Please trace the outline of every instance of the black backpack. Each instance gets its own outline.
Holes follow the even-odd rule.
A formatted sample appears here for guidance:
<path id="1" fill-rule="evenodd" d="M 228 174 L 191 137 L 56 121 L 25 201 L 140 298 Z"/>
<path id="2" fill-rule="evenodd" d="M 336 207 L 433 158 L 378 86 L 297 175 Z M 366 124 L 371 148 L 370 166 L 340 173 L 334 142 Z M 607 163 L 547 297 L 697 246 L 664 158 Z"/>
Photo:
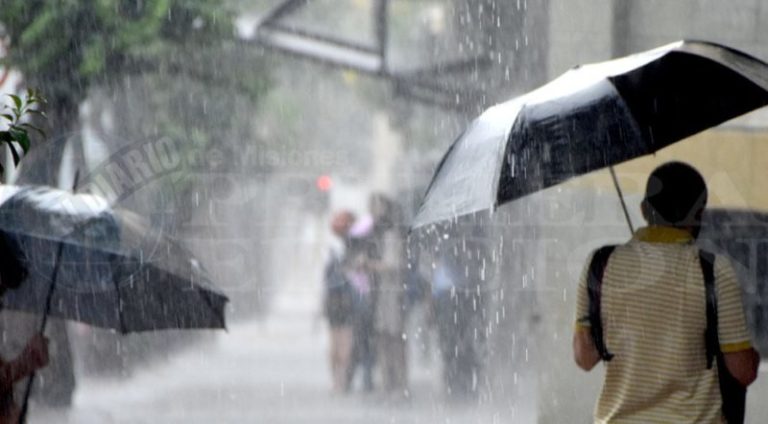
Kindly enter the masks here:
<path id="1" fill-rule="evenodd" d="M 332 255 L 325 267 L 324 275 L 325 285 L 324 312 L 332 325 L 350 324 L 355 307 L 354 289 L 345 276 L 341 259 Z"/>
<path id="2" fill-rule="evenodd" d="M 715 360 L 717 361 L 720 390 L 723 404 L 722 411 L 727 423 L 732 424 L 740 424 L 744 422 L 745 413 L 746 393 L 747 389 L 731 376 L 726 367 L 720 346 L 717 327 L 717 298 L 715 289 L 714 262 L 715 256 L 708 252 L 700 251 L 699 256 L 706 292 L 706 314 L 707 324 L 705 333 L 707 362 L 707 368 L 711 368 Z M 604 246 L 596 251 L 590 264 L 587 285 L 589 304 L 589 315 L 590 329 L 594 344 L 601 358 L 606 361 L 610 361 L 614 355 L 608 351 L 603 336 L 601 312 L 601 295 L 603 275 L 609 258 L 616 246 Z"/>

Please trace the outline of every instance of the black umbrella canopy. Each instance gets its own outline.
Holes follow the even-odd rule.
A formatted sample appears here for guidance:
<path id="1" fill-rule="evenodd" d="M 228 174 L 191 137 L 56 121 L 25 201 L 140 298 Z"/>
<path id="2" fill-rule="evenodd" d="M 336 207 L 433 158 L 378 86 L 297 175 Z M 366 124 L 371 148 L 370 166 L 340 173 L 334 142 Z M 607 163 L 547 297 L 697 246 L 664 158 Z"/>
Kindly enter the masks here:
<path id="1" fill-rule="evenodd" d="M 576 67 L 539 89 L 488 109 L 454 142 L 437 169 L 413 226 L 418 227 L 497 206 L 580 175 L 654 152 L 680 140 L 768 104 L 768 65 L 746 54 L 718 44 L 696 41 L 680 41 L 649 51 L 605 62 Z"/>
<path id="2" fill-rule="evenodd" d="M 6 292 L 3 301 L 5 307 L 44 315 L 54 268 L 57 262 L 59 267 L 49 311 L 50 315 L 119 331 L 123 333 L 174 328 L 225 328 L 224 309 L 228 299 L 215 288 L 198 260 L 177 242 L 152 229 L 141 216 L 128 211 L 114 209 L 101 197 L 85 194 L 75 194 L 47 187 L 6 187 L 0 192 L 0 232 L 28 269 L 28 275 L 19 288 Z"/>

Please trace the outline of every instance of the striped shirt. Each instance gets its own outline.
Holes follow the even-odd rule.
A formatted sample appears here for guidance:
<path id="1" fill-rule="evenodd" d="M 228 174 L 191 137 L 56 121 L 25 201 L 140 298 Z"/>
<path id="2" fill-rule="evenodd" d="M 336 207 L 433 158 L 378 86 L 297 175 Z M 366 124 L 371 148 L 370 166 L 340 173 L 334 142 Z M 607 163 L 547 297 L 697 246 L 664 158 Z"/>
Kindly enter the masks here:
<path id="1" fill-rule="evenodd" d="M 666 227 L 648 227 L 638 231 L 630 242 L 617 248 L 610 257 L 604 273 L 601 309 L 606 347 L 615 356 L 611 362 L 605 362 L 606 372 L 604 383 L 595 411 L 595 423 L 721 423 L 721 399 L 715 365 L 707 370 L 705 341 L 706 317 L 705 289 L 698 250 L 688 232 Z M 718 302 L 718 332 L 722 351 L 737 352 L 751 347 L 745 322 L 740 290 L 731 264 L 725 257 L 717 256 L 714 263 L 715 285 Z M 577 297 L 577 329 L 588 329 L 588 309 L 587 282 L 588 262 L 580 279 Z"/>

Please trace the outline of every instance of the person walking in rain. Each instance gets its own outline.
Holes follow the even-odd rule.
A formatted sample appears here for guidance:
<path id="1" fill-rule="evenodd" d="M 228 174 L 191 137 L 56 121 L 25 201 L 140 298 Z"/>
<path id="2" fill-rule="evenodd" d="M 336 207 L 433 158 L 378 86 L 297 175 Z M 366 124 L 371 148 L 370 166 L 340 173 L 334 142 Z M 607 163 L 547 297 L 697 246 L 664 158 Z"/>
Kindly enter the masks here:
<path id="1" fill-rule="evenodd" d="M 755 380 L 759 357 L 752 347 L 745 322 L 740 290 L 733 268 L 727 258 L 701 252 L 694 243 L 700 229 L 702 213 L 707 202 L 707 190 L 704 180 L 694 168 L 679 162 L 670 162 L 659 167 L 650 174 L 641 208 L 649 226 L 638 230 L 627 244 L 596 250 L 582 273 L 577 294 L 576 328 L 573 339 L 574 358 L 580 368 L 589 371 L 603 359 L 606 371 L 603 388 L 594 411 L 595 422 L 641 422 L 722 423 L 722 396 L 717 376 L 728 371 L 744 388 Z M 716 319 L 711 323 L 707 293 L 716 295 Z M 721 351 L 725 370 L 713 364 L 713 349 Z"/>
<path id="2" fill-rule="evenodd" d="M 14 384 L 31 376 L 35 371 L 44 367 L 48 364 L 48 340 L 42 335 L 38 334 L 30 339 L 24 349 L 15 359 L 10 361 L 0 358 L 0 424 L 16 424 L 19 419 L 20 410 L 14 399 Z M 0 303 L 6 290 L 18 288 L 26 276 L 26 270 L 16 257 L 17 252 L 10 247 L 10 241 L 0 234 Z"/>
<path id="3" fill-rule="evenodd" d="M 324 297 L 324 311 L 330 327 L 330 350 L 329 355 L 333 386 L 333 390 L 337 393 L 343 393 L 348 391 L 348 383 L 347 376 L 352 356 L 353 342 L 354 293 L 346 274 L 348 265 L 348 233 L 355 220 L 354 215 L 348 211 L 340 211 L 333 216 L 331 226 L 332 231 L 342 242 L 338 249 L 332 250 L 324 271 L 325 292 Z"/>
<path id="4" fill-rule="evenodd" d="M 402 216 L 399 206 L 385 195 L 376 194 L 371 197 L 370 208 L 374 221 L 373 238 L 377 248 L 378 257 L 372 259 L 371 264 L 376 276 L 377 301 L 374 322 L 377 338 L 378 361 L 382 377 L 383 390 L 392 396 L 408 397 L 405 329 L 406 313 L 406 295 L 405 290 L 406 262 L 405 235 L 402 225 Z"/>
<path id="5" fill-rule="evenodd" d="M 372 216 L 362 216 L 349 230 L 348 266 L 346 275 L 354 290 L 354 312 L 353 317 L 354 337 L 352 359 L 347 375 L 348 387 L 352 387 L 358 369 L 362 368 L 362 383 L 364 392 L 370 392 L 374 390 L 373 371 L 376 360 L 374 323 L 376 305 L 375 276 L 372 266 L 372 261 L 377 255 L 375 243 L 372 237 L 374 224 Z"/>
<path id="6" fill-rule="evenodd" d="M 446 394 L 453 400 L 470 400 L 480 395 L 479 386 L 482 380 L 485 342 L 483 321 L 484 301 L 482 294 L 484 290 L 482 277 L 484 260 L 487 256 L 484 245 L 477 242 L 482 239 L 481 229 L 473 224 L 453 232 L 448 244 L 440 248 L 435 260 L 435 266 L 432 279 L 432 319 L 437 327 L 439 345 L 443 362 L 443 380 Z"/>

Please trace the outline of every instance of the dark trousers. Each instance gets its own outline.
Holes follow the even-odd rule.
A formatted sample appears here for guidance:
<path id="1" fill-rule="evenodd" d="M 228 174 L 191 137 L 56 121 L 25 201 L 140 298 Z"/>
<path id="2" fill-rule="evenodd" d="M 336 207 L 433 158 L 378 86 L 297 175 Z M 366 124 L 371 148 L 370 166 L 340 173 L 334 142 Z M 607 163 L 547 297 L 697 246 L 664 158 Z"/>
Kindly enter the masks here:
<path id="1" fill-rule="evenodd" d="M 376 360 L 375 332 L 373 323 L 374 317 L 373 303 L 368 299 L 362 299 L 359 304 L 355 315 L 354 330 L 354 337 L 352 359 L 347 375 L 348 387 L 352 388 L 354 382 L 354 378 L 358 368 L 362 368 L 363 380 L 363 390 L 369 391 L 373 390 L 373 370 Z"/>
<path id="2" fill-rule="evenodd" d="M 458 397 L 468 397 L 476 393 L 481 371 L 481 349 L 484 339 L 484 331 L 481 321 L 479 298 L 472 293 L 458 292 L 453 295 L 449 292 L 439 293 L 434 298 L 434 311 L 438 332 L 441 354 L 443 361 L 443 380 L 447 395 Z"/>

